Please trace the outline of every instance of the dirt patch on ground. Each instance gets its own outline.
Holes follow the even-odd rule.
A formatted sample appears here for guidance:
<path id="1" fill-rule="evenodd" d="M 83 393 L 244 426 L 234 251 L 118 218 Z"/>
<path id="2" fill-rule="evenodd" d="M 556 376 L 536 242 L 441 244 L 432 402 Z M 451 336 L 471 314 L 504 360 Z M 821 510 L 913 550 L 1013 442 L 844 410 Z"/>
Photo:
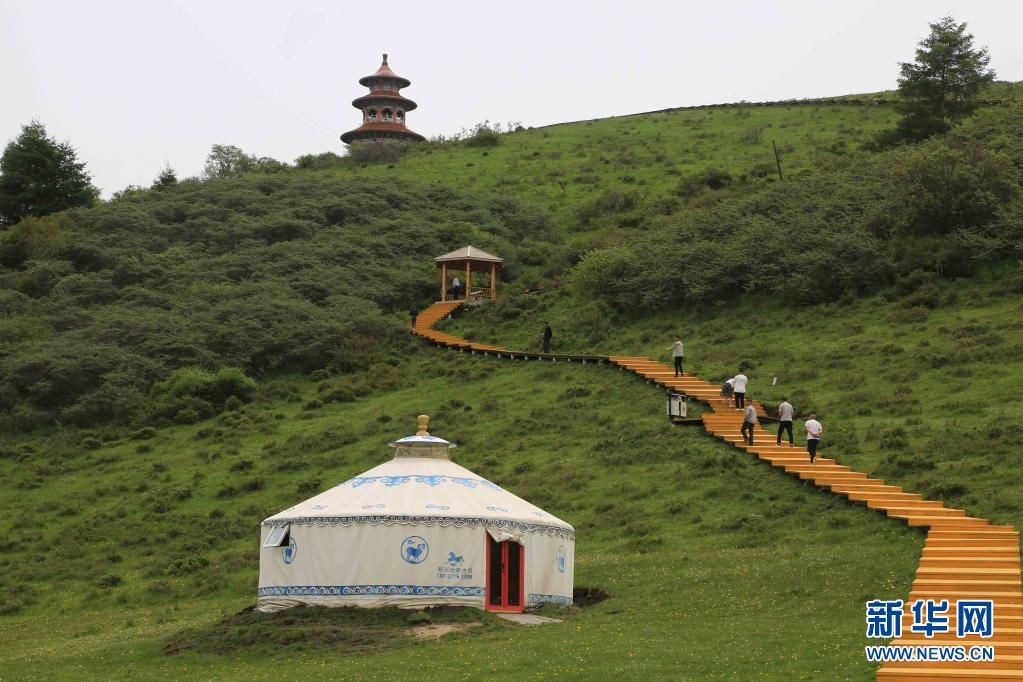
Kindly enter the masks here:
<path id="1" fill-rule="evenodd" d="M 330 651 L 338 655 L 359 655 L 375 651 L 392 650 L 413 645 L 417 639 L 436 639 L 446 634 L 484 625 L 478 609 L 466 607 L 433 607 L 417 613 L 391 607 L 373 609 L 349 607 L 334 608 L 312 607 L 296 607 L 272 613 L 264 613 L 247 608 L 213 623 L 176 632 L 164 640 L 164 654 L 173 655 L 189 652 L 235 655 L 241 652 L 276 654 L 282 651 Z"/>
<path id="2" fill-rule="evenodd" d="M 603 601 L 609 598 L 610 595 L 605 591 L 599 588 L 593 587 L 575 587 L 573 593 L 573 604 L 578 607 L 586 607 Z"/>
<path id="3" fill-rule="evenodd" d="M 435 640 L 453 632 L 457 632 L 466 630 L 477 627 L 481 627 L 482 623 L 477 622 L 473 623 L 444 623 L 423 625 L 410 628 L 410 632 L 416 639 L 425 640 Z"/>

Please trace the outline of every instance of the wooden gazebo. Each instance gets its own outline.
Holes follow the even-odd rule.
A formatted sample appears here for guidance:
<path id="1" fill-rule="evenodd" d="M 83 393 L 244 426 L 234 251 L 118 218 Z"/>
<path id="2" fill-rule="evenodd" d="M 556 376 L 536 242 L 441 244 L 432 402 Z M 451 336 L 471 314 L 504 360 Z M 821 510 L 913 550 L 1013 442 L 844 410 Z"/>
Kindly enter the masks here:
<path id="1" fill-rule="evenodd" d="M 504 263 L 502 259 L 473 246 L 467 246 L 437 257 L 434 260 L 441 269 L 441 301 L 448 301 L 448 277 L 450 268 L 453 277 L 461 276 L 463 269 L 465 281 L 461 283 L 460 291 L 454 293 L 458 297 L 451 300 L 465 300 L 471 302 L 478 302 L 483 299 L 496 299 L 496 271 Z M 490 273 L 489 287 L 472 286 L 472 271 Z"/>

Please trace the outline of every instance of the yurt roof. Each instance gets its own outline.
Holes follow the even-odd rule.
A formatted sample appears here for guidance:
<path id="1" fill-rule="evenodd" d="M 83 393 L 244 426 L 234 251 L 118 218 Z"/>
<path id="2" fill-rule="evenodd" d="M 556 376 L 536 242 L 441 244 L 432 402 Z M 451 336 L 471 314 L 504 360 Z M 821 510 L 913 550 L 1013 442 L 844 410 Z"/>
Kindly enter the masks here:
<path id="1" fill-rule="evenodd" d="M 319 525 L 350 525 L 368 522 L 385 525 L 392 523 L 512 528 L 516 531 L 575 535 L 571 525 L 448 459 L 447 450 L 453 445 L 422 430 L 419 434 L 391 443 L 397 450 L 394 458 L 265 520 L 264 525 L 306 524 Z"/>

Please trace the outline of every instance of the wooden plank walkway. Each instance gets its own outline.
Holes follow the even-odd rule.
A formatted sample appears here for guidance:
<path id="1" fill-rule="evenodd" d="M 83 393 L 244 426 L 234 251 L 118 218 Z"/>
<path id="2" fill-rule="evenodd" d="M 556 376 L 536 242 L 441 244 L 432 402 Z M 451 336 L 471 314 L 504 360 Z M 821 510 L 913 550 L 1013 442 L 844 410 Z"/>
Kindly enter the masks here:
<path id="1" fill-rule="evenodd" d="M 433 329 L 433 325 L 463 303 L 459 302 L 436 303 L 419 315 L 412 332 L 447 348 L 513 359 L 594 362 L 618 366 L 660 386 L 699 400 L 711 408 L 702 417 L 705 428 L 711 434 L 785 472 L 918 528 L 928 529 L 919 569 L 906 602 L 902 637 L 891 641 L 890 645 L 993 645 L 996 656 L 994 662 L 912 662 L 886 663 L 876 672 L 878 681 L 889 682 L 912 680 L 1023 680 L 1023 590 L 1021 584 L 1019 532 L 1011 526 L 994 526 L 987 520 L 924 498 L 840 464 L 834 459 L 818 456 L 812 465 L 806 449 L 776 444 L 776 435 L 756 425 L 752 446 L 741 438 L 742 413 L 721 399 L 719 387 L 690 374 L 675 378 L 672 367 L 645 357 L 619 356 L 593 356 L 515 352 L 499 346 L 473 343 Z M 955 639 L 955 602 L 959 599 L 991 599 L 994 603 L 994 635 L 990 638 Z M 948 600 L 950 632 L 928 639 L 909 630 L 913 622 L 910 606 L 917 599 Z M 765 414 L 761 405 L 753 400 L 759 414 Z"/>

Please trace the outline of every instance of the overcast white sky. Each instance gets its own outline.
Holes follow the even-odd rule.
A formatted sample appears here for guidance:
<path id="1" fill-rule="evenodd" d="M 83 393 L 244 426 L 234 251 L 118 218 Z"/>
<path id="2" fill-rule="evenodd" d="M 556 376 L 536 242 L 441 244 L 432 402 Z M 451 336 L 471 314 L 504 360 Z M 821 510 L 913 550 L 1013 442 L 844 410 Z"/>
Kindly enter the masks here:
<path id="1" fill-rule="evenodd" d="M 252 154 L 290 161 L 305 153 L 342 152 L 339 134 L 358 125 L 361 116 L 349 103 L 366 91 L 356 81 L 378 69 L 382 52 L 389 52 L 392 69 L 413 82 L 404 93 L 420 105 L 408 118 L 408 127 L 425 135 L 449 134 L 480 121 L 518 121 L 530 126 L 696 104 L 840 95 L 894 88 L 899 61 L 912 61 L 916 43 L 928 33 L 928 23 L 947 13 L 967 22 L 979 45 L 989 47 L 1000 80 L 1023 81 L 1023 2 L 1004 0 L 856 0 L 577 2 L 435 2 L 307 0 L 303 2 L 163 0 L 0 0 L 0 145 L 14 138 L 29 119 L 41 119 L 54 137 L 71 140 L 105 196 L 130 184 L 149 185 L 166 161 L 183 177 L 198 174 L 211 144 L 234 144 Z"/>

